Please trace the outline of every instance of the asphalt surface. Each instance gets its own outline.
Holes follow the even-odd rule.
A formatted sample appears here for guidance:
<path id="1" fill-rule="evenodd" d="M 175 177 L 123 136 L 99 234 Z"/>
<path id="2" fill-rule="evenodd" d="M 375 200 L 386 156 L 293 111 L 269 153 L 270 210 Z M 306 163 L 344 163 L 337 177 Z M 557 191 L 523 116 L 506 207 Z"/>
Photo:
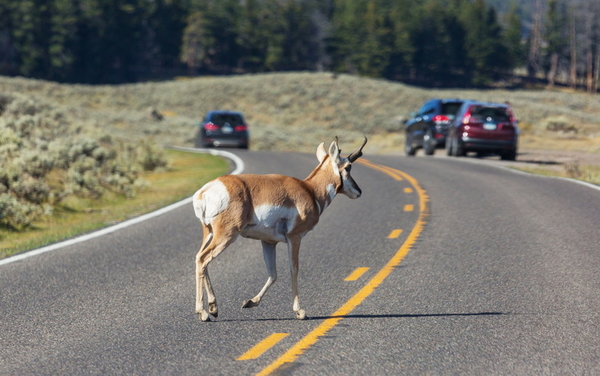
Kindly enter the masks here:
<path id="1" fill-rule="evenodd" d="M 210 264 L 209 268 L 219 304 L 219 319 L 202 324 L 194 312 L 194 258 L 201 241 L 200 227 L 189 204 L 157 217 L 98 238 L 0 266 L 0 375 L 138 374 L 143 375 L 248 375 L 268 369 L 299 342 L 302 349 L 295 359 L 275 368 L 274 374 L 290 375 L 555 374 L 600 374 L 600 190 L 567 181 L 520 174 L 490 166 L 451 159 L 365 155 L 370 164 L 355 164 L 352 174 L 364 193 L 359 200 L 337 197 L 313 232 L 304 237 L 300 258 L 300 301 L 310 320 L 294 320 L 286 246 L 278 245 L 278 280 L 257 308 L 241 309 L 242 301 L 255 295 L 267 279 L 259 241 L 240 239 Z M 314 154 L 235 152 L 244 160 L 247 173 L 279 173 L 305 178 L 317 163 Z M 282 339 L 251 360 L 236 360 L 273 333 L 280 333 Z M 404 247 L 408 252 L 379 282 L 373 282 L 388 262 Z M 333 324 L 307 345 L 306 338 L 328 322 Z M 356 268 L 370 268 L 355 281 L 344 281 Z M 372 291 L 360 301 L 352 297 L 371 283 Z M 343 314 L 333 314 L 350 301 L 358 304 Z M 417 187 L 425 190 L 428 200 L 423 210 Z M 387 238 L 397 228 L 403 231 L 397 238 Z M 421 219 L 426 223 L 421 230 L 414 227 Z"/>

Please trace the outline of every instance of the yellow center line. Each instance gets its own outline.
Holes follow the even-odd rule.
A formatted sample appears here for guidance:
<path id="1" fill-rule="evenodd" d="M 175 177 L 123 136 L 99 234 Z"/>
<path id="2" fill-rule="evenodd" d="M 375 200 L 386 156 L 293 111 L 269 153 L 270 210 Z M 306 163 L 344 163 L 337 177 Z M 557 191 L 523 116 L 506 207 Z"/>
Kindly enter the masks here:
<path id="1" fill-rule="evenodd" d="M 369 270 L 369 267 L 360 267 L 355 270 L 347 277 L 343 280 L 346 281 L 354 281 L 360 278 L 363 274 Z"/>
<path id="2" fill-rule="evenodd" d="M 241 360 L 246 360 L 255 359 L 261 356 L 265 352 L 276 344 L 288 335 L 288 333 L 274 333 L 256 345 L 238 358 L 236 360 L 240 361 Z"/>
<path id="3" fill-rule="evenodd" d="M 414 205 L 408 204 L 404 206 L 404 211 L 407 212 L 412 212 L 414 209 Z"/>
<path id="4" fill-rule="evenodd" d="M 392 230 L 392 231 L 388 236 L 389 239 L 395 239 L 399 237 L 403 231 L 402 229 L 394 229 L 396 230 Z"/>
<path id="5" fill-rule="evenodd" d="M 408 194 L 413 192 L 413 189 L 409 187 L 405 187 L 404 189 L 404 193 L 407 193 Z"/>
<path id="6" fill-rule="evenodd" d="M 394 255 L 382 269 L 357 293 L 352 297 L 327 319 L 326 319 L 318 326 L 272 363 L 257 374 L 261 376 L 270 374 L 285 364 L 293 362 L 339 322 L 366 299 L 389 275 L 400 263 L 408 253 L 422 232 L 427 221 L 428 213 L 428 196 L 415 179 L 409 175 L 401 171 L 374 164 L 370 162 L 361 160 L 363 164 L 367 166 L 383 172 L 397 180 L 397 176 L 404 178 L 412 185 L 418 194 L 420 212 L 417 220 L 406 240 Z"/>
<path id="7" fill-rule="evenodd" d="M 399 171 L 389 167 L 381 165 L 374 164 L 371 162 L 365 159 L 361 159 L 357 161 L 359 162 L 358 163 L 365 165 L 373 169 L 377 170 L 386 174 L 398 181 L 404 180 L 403 179 L 402 174 L 399 173 Z"/>

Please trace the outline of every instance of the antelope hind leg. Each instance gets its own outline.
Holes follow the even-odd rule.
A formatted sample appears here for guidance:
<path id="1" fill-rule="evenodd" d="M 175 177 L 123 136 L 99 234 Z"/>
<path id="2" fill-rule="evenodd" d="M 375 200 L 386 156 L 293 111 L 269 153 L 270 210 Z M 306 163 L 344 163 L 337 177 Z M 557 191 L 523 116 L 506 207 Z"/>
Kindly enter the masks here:
<path id="1" fill-rule="evenodd" d="M 208 270 L 206 268 L 205 273 L 204 280 L 204 287 L 207 293 L 207 300 L 209 308 L 208 312 L 217 319 L 218 315 L 218 310 L 216 298 L 209 275 Z M 205 321 L 207 320 L 202 320 Z"/>

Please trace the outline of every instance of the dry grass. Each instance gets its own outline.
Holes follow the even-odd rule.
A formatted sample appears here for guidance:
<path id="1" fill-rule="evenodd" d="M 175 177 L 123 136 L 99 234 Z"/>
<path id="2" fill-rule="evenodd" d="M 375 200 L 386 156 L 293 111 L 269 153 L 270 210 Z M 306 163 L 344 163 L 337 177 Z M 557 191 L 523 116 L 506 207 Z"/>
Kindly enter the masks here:
<path id="1" fill-rule="evenodd" d="M 236 109 L 245 113 L 251 128 L 251 148 L 257 150 L 282 150 L 313 151 L 315 145 L 338 134 L 344 143 L 359 142 L 363 134 L 370 136 L 371 142 L 367 145 L 366 153 L 378 153 L 403 149 L 402 120 L 429 98 L 438 97 L 457 97 L 511 103 L 520 122 L 523 148 L 565 148 L 600 153 L 600 101 L 597 96 L 563 91 L 503 90 L 428 90 L 392 82 L 346 75 L 335 76 L 329 73 L 278 73 L 223 77 L 206 77 L 173 81 L 111 86 L 62 85 L 54 83 L 18 78 L 0 78 L 0 91 L 16 91 L 42 97 L 65 109 L 74 115 L 103 127 L 111 127 L 114 134 L 129 138 L 152 136 L 163 143 L 192 146 L 196 129 L 195 125 L 209 109 Z M 556 123 L 557 119 L 567 125 L 554 131 L 548 130 L 548 125 Z M 149 116 L 152 108 L 164 115 L 164 120 L 159 121 Z"/>
<path id="2" fill-rule="evenodd" d="M 600 186 L 600 166 L 591 165 L 565 164 L 562 169 L 554 169 L 541 166 L 535 167 L 512 167 L 522 171 L 540 175 L 554 177 L 562 177 L 576 179 Z"/>

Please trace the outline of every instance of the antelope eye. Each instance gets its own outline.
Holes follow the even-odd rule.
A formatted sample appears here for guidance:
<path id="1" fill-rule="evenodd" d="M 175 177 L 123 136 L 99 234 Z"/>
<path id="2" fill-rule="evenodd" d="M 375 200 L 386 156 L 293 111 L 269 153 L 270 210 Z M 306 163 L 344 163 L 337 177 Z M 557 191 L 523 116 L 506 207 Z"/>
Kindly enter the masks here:
<path id="1" fill-rule="evenodd" d="M 348 165 L 344 168 L 346 170 L 344 171 L 350 172 L 351 170 L 351 166 L 350 164 Z"/>

